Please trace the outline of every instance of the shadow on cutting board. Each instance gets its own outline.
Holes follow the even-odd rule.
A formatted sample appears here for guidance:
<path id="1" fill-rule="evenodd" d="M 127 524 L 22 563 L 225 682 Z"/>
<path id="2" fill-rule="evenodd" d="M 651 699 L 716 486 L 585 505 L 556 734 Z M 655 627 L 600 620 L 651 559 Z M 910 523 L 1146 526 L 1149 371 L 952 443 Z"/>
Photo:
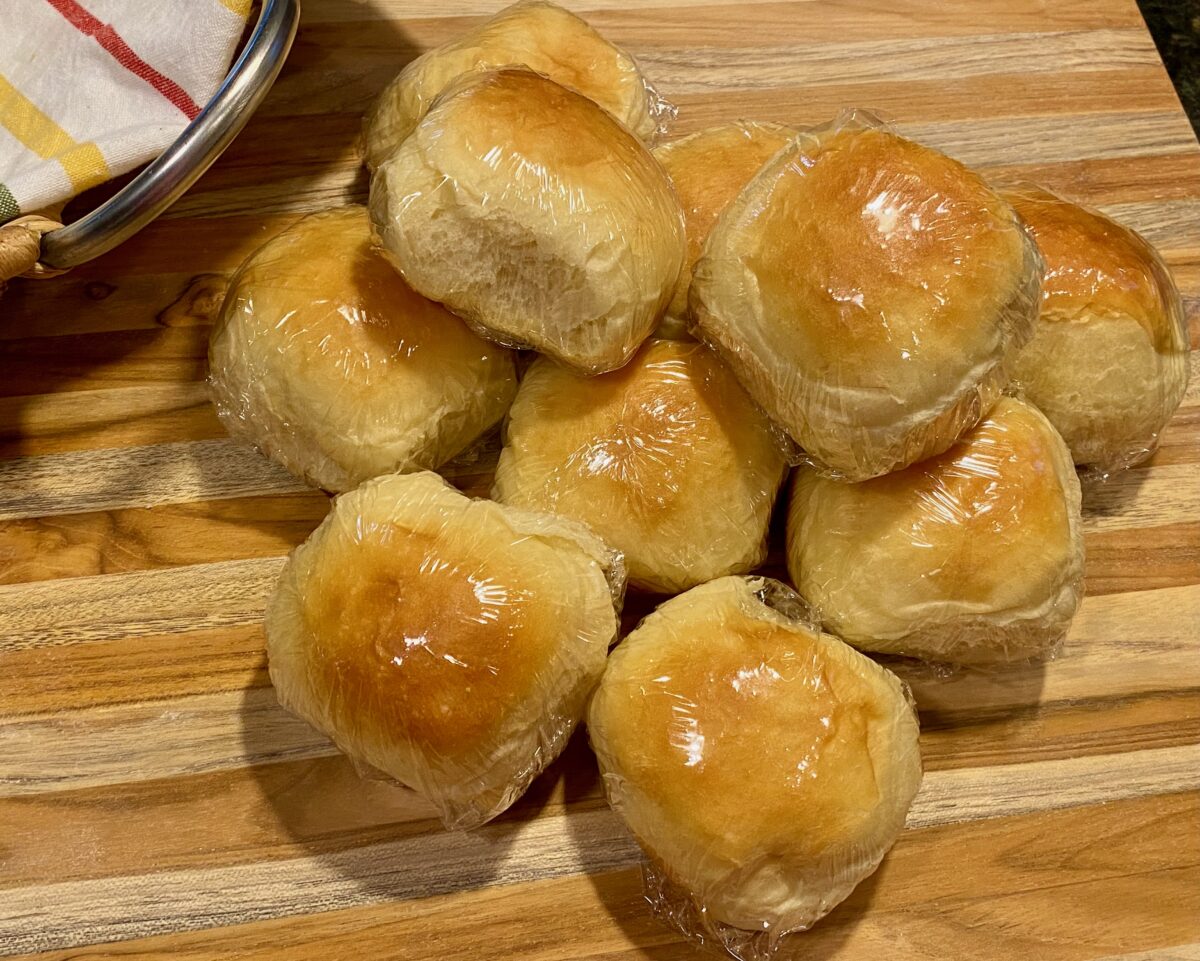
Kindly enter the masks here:
<path id="1" fill-rule="evenodd" d="M 359 777 L 350 761 L 308 725 L 280 708 L 271 687 L 246 688 L 242 704 L 242 750 L 248 775 L 256 780 L 272 822 L 257 826 L 265 848 L 275 847 L 274 857 L 308 859 L 303 869 L 306 905 L 279 905 L 279 913 L 297 913 L 319 902 L 324 910 L 367 904 L 411 900 L 578 871 L 576 854 L 568 849 L 555 825 L 566 805 L 602 805 L 598 777 L 584 739 L 576 734 L 562 755 L 506 813 L 471 832 L 445 831 L 433 807 L 413 792 L 390 780 Z M 583 870 L 591 868 L 584 851 Z"/>
<path id="2" fill-rule="evenodd" d="M 599 899 L 629 942 L 637 947 L 643 957 L 657 961 L 704 961 L 727 955 L 722 951 L 704 948 L 684 939 L 683 935 L 656 917 L 645 899 L 640 866 L 590 875 L 589 879 Z M 820 961 L 838 956 L 844 945 L 869 910 L 881 877 L 887 873 L 889 861 L 885 858 L 879 869 L 859 884 L 847 899 L 807 932 L 799 932 L 784 938 L 772 961 Z"/>

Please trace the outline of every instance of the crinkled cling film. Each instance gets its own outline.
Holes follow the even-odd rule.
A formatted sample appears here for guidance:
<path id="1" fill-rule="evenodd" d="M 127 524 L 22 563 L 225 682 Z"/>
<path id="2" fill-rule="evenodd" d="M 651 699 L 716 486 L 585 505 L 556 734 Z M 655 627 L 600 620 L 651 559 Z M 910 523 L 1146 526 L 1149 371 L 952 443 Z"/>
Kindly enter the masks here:
<path id="1" fill-rule="evenodd" d="M 526 69 L 509 68 L 464 76 L 444 90 L 413 132 L 373 175 L 370 202 L 373 223 L 394 264 L 415 289 L 461 316 L 481 334 L 504 345 L 533 348 L 584 374 L 600 373 L 623 365 L 653 329 L 670 298 L 684 258 L 684 231 L 680 206 L 665 172 L 636 137 L 592 101 Z"/>
<path id="2" fill-rule="evenodd" d="M 944 454 L 883 477 L 856 484 L 838 483 L 804 467 L 794 475 L 788 521 L 788 565 L 793 584 L 819 614 L 825 628 L 862 650 L 968 665 L 999 664 L 1046 656 L 1061 642 L 1079 605 L 1083 589 L 1083 549 L 1080 512 L 1080 486 L 1066 446 L 1043 415 L 1030 404 L 1004 396 L 981 423 Z"/>
<path id="3" fill-rule="evenodd" d="M 1066 441 L 1076 463 L 1087 468 L 1087 476 L 1101 478 L 1146 459 L 1158 447 L 1159 434 L 1181 402 L 1188 380 L 1188 341 L 1182 301 L 1166 264 L 1145 238 L 1096 211 L 1070 202 L 1032 185 L 1017 185 L 1004 192 L 1036 239 L 1047 265 L 1035 337 L 1017 358 L 1014 375 L 1027 397 L 1041 409 Z"/>
<path id="4" fill-rule="evenodd" d="M 698 335 L 720 351 L 749 392 L 805 451 L 807 461 L 828 476 L 858 482 L 943 452 L 987 411 L 1009 379 L 1013 356 L 1032 335 L 1042 268 L 1038 251 L 1011 206 L 966 167 L 940 153 L 899 136 L 867 114 L 851 110 L 830 125 L 805 131 L 766 164 L 716 221 L 694 270 L 689 300 Z"/>
<path id="5" fill-rule="evenodd" d="M 658 915 L 695 940 L 720 946 L 742 959 L 769 958 L 786 934 L 808 928 L 846 897 L 877 866 L 900 832 L 921 780 L 917 716 L 906 687 L 894 675 L 809 622 L 802 602 L 784 585 L 759 577 L 722 577 L 662 603 L 614 651 L 588 711 L 588 727 L 610 802 L 647 854 L 647 895 Z"/>
<path id="6" fill-rule="evenodd" d="M 298 476 L 329 491 L 342 491 L 378 474 L 438 467 L 466 449 L 501 420 L 518 390 L 513 352 L 478 338 L 457 317 L 411 290 L 374 246 L 366 209 L 353 206 L 305 217 L 251 255 L 232 280 L 210 342 L 210 388 L 220 418 L 231 434 L 254 444 Z"/>
<path id="7" fill-rule="evenodd" d="M 504 9 L 469 33 L 428 51 L 407 65 L 383 92 L 364 123 L 364 160 L 372 170 L 384 163 L 428 111 L 433 101 L 450 83 L 465 74 L 510 66 L 526 67 L 595 101 L 637 136 L 649 142 L 664 134 L 676 111 L 649 83 L 632 57 L 603 38 L 581 18 L 556 4 L 539 0 L 523 0 Z"/>
<path id="8" fill-rule="evenodd" d="M 687 239 L 687 257 L 666 316 L 659 330 L 659 336 L 685 337 L 688 318 L 688 295 L 693 267 L 718 216 L 762 166 L 795 136 L 797 130 L 771 122 L 736 121 L 707 128 L 685 137 L 658 145 L 653 152 L 672 180 L 684 211 Z"/>
<path id="9" fill-rule="evenodd" d="M 407 785 L 436 806 L 448 827 L 469 829 L 503 812 L 562 750 L 603 670 L 609 644 L 615 639 L 624 576 L 619 557 L 581 526 L 564 519 L 466 498 L 432 473 L 383 476 L 337 498 L 328 517 L 290 557 L 268 606 L 266 625 L 270 675 L 281 704 L 331 738 L 351 758 Z"/>
<path id="10" fill-rule="evenodd" d="M 542 358 L 527 371 L 506 425 L 506 442 L 497 467 L 494 494 L 501 503 L 555 513 L 587 524 L 599 537 L 623 553 L 631 584 L 651 591 L 678 592 L 718 576 L 749 571 L 765 559 L 771 509 L 788 465 L 768 422 L 720 360 L 702 344 L 650 338 L 624 368 L 594 377 L 580 376 Z"/>

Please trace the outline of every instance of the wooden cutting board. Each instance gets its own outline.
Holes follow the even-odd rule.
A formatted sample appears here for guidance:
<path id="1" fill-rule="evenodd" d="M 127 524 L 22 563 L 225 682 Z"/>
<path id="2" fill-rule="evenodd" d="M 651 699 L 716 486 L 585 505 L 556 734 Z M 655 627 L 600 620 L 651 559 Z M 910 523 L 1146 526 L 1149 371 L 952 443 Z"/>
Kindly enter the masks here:
<path id="1" fill-rule="evenodd" d="M 605 806 L 587 748 L 578 742 L 507 816 L 471 836 L 442 832 L 427 807 L 399 788 L 360 780 L 328 743 L 277 707 L 265 670 L 260 620 L 265 595 L 285 556 L 322 519 L 328 501 L 225 437 L 204 397 L 205 345 L 222 278 L 250 251 L 302 213 L 366 196 L 353 145 L 367 102 L 415 52 L 459 34 L 493 0 L 306 0 L 303 26 L 286 69 L 259 114 L 215 168 L 166 216 L 116 253 L 52 282 L 15 284 L 0 302 L 0 955 L 64 958 L 444 959 L 695 958 L 698 952 L 650 917 L 641 901 L 637 851 Z M 879 872 L 796 946 L 804 959 L 1200 959 L 1200 376 L 1193 362 L 1192 387 L 1153 461 L 1087 494 L 1088 595 L 1062 656 L 1048 665 L 916 681 L 927 776 L 908 829 Z M 1020 173 L 1129 221 L 1162 249 L 1184 292 L 1196 344 L 1200 327 L 1200 151 L 1132 0 L 811 0 L 796 2 L 582 2 L 575 5 L 612 39 L 630 49 L 679 108 L 678 134 L 741 116 L 803 124 L 824 121 L 845 104 L 876 108 L 906 132 L 990 172 Z M 486 470 L 459 476 L 469 491 L 486 492 Z"/>

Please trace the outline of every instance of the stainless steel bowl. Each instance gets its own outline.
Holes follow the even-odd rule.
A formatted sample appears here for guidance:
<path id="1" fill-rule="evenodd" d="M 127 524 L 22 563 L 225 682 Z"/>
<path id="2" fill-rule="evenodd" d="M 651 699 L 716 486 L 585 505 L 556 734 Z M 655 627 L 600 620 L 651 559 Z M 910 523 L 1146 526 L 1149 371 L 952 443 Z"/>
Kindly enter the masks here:
<path id="1" fill-rule="evenodd" d="M 300 0 L 263 0 L 261 12 L 251 37 L 219 89 L 202 111 L 164 152 L 107 202 L 70 225 L 45 233 L 41 239 L 41 263 L 56 271 L 71 268 L 109 251 L 140 230 L 179 198 L 215 161 L 244 126 L 267 93 L 280 70 L 296 34 L 300 13 Z"/>

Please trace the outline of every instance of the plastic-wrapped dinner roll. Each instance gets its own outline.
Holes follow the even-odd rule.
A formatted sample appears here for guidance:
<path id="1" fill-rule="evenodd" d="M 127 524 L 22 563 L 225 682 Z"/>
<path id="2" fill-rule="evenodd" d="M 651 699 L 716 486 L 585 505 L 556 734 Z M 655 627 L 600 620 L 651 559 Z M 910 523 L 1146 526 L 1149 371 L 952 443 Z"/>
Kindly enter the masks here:
<path id="1" fill-rule="evenodd" d="M 794 477 L 788 522 L 788 565 L 794 584 L 819 613 L 825 627 L 861 649 L 957 663 L 996 663 L 1046 654 L 1064 635 L 1081 599 L 1083 566 L 1079 484 L 1066 446 L 1043 415 L 1029 404 L 1005 396 L 976 428 L 944 454 L 889 475 L 858 484 L 840 484 L 803 468 Z"/>
<path id="2" fill-rule="evenodd" d="M 1046 262 L 1040 317 L 1033 340 L 1018 356 L 1014 376 L 1067 442 L 1075 462 L 1102 474 L 1125 468 L 1149 456 L 1157 446 L 1159 434 L 1180 403 L 1188 380 L 1186 323 L 1178 290 L 1160 256 L 1141 236 L 1096 211 L 1081 207 L 1034 187 L 1021 187 L 1006 194 L 1030 229 Z"/>
<path id="3" fill-rule="evenodd" d="M 690 297 L 700 336 L 716 346 L 757 401 L 803 447 L 810 462 L 829 475 L 853 481 L 880 475 L 944 451 L 988 409 L 1009 377 L 1012 357 L 1033 333 L 1041 266 L 1037 250 L 1010 206 L 973 172 L 942 154 L 901 137 L 860 114 L 849 114 L 827 127 L 802 133 L 770 161 L 719 218 L 695 268 Z"/>
<path id="4" fill-rule="evenodd" d="M 367 211 L 359 206 L 318 214 L 300 221 L 254 253 L 233 278 L 210 342 L 210 387 L 221 420 L 233 435 L 252 442 L 299 477 L 328 490 L 342 491 L 381 473 L 437 467 L 462 451 L 503 417 L 518 388 L 512 352 L 476 337 L 458 318 L 410 289 L 373 245 Z"/>
<path id="5" fill-rule="evenodd" d="M 410 136 L 372 178 L 371 217 L 397 268 L 417 291 L 448 306 L 486 336 L 512 346 L 531 347 L 587 374 L 622 366 L 651 331 L 670 298 L 684 255 L 682 214 L 666 174 L 639 140 L 592 101 L 525 69 L 506 69 L 470 75 L 446 90 Z"/>
<path id="6" fill-rule="evenodd" d="M 718 940 L 741 958 L 766 955 L 783 934 L 809 927 L 839 903 L 877 866 L 900 832 L 921 780 L 917 719 L 905 686 L 892 673 L 802 619 L 798 597 L 780 583 L 754 577 L 725 577 L 666 601 L 615 649 L 588 711 L 588 727 L 610 801 L 648 855 L 648 894 L 658 913 L 695 937 Z"/>
<path id="7" fill-rule="evenodd" d="M 675 593 L 722 574 L 749 571 L 763 560 L 772 505 L 786 469 L 785 458 L 767 420 L 720 361 L 702 344 L 650 339 L 625 368 L 587 379 L 541 358 L 527 371 L 508 420 L 505 445 L 496 472 L 495 496 L 501 503 L 556 513 L 588 524 L 604 541 L 623 552 L 630 583 L 649 590 Z"/>
<path id="8" fill-rule="evenodd" d="M 660 132 L 675 110 L 659 97 L 630 56 L 608 42 L 579 17 L 557 5 L 541 0 L 527 0 L 509 6 L 464 36 L 429 51 L 407 65 L 381 95 L 367 119 L 365 129 L 365 160 L 372 170 L 384 162 L 423 117 L 438 94 L 462 74 L 521 64 L 595 101 L 641 138 L 649 138 Z"/>
<path id="9" fill-rule="evenodd" d="M 449 827 L 473 827 L 505 810 L 563 747 L 603 669 L 608 647 L 619 627 L 614 601 L 621 587 L 619 557 L 573 522 L 464 497 L 432 473 L 382 476 L 336 499 L 331 514 L 290 558 L 268 607 L 266 626 L 270 675 L 281 703 L 335 741 L 353 759 L 381 771 L 419 792 L 439 809 Z"/>
<path id="10" fill-rule="evenodd" d="M 655 148 L 654 153 L 669 175 L 680 199 L 685 218 L 687 245 L 687 257 L 668 310 L 668 320 L 674 322 L 673 331 L 682 331 L 681 320 L 686 317 L 688 294 L 693 266 L 717 217 L 765 163 L 796 135 L 793 129 L 775 123 L 739 121 L 712 127 Z"/>

